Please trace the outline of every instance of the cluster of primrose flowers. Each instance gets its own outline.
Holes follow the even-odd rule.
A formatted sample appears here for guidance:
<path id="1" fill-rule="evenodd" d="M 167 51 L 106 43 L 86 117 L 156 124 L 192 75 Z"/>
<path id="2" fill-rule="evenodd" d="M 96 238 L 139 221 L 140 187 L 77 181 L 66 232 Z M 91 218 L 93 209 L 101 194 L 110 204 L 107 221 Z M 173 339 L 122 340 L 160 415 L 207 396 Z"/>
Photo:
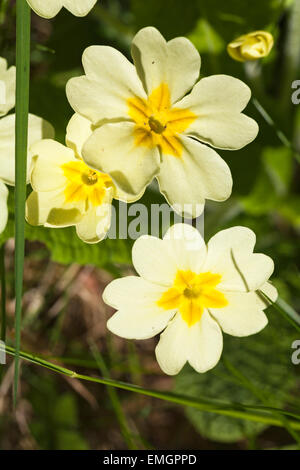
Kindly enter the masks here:
<path id="1" fill-rule="evenodd" d="M 199 79 L 201 60 L 198 52 L 190 41 L 182 37 L 167 42 L 155 28 L 147 27 L 138 32 L 132 43 L 132 64 L 117 50 L 107 46 L 90 46 L 83 54 L 84 76 L 70 79 L 66 89 L 68 99 L 75 112 L 68 125 L 65 146 L 55 141 L 52 127 L 40 118 L 29 115 L 28 175 L 33 191 L 27 200 L 26 217 L 30 224 L 56 228 L 75 225 L 78 236 L 86 243 L 96 243 L 103 239 L 110 227 L 111 205 L 113 198 L 128 202 L 136 201 L 142 196 L 147 186 L 156 178 L 161 192 L 172 207 L 191 207 L 190 213 L 184 215 L 194 219 L 204 210 L 205 200 L 223 201 L 230 197 L 232 186 L 231 170 L 214 149 L 237 150 L 252 142 L 258 133 L 257 123 L 242 113 L 251 96 L 250 88 L 238 79 L 225 75 L 216 75 Z M 235 227 L 219 232 L 206 245 L 198 231 L 187 224 L 176 224 L 169 229 L 162 240 L 149 236 L 140 237 L 133 246 L 133 264 L 139 276 L 130 276 L 111 282 L 104 291 L 103 300 L 118 311 L 108 321 L 108 329 L 122 337 L 132 339 L 147 339 L 162 332 L 156 351 L 158 363 L 164 372 L 171 375 L 178 373 L 187 361 L 198 372 L 205 372 L 216 365 L 222 353 L 222 331 L 233 336 L 247 336 L 258 332 L 268 324 L 264 310 L 268 305 L 263 293 L 272 301 L 276 301 L 277 291 L 268 281 L 274 269 L 272 259 L 262 254 L 253 253 L 256 239 L 253 232 L 245 227 Z M 4 229 L 7 218 L 7 184 L 14 185 L 14 114 L 0 119 L 0 231 Z M 239 38 L 228 46 L 228 52 L 238 60 L 250 60 L 267 54 L 272 46 L 269 36 L 256 32 Z M 52 17 L 64 6 L 77 16 L 84 16 L 94 5 L 96 0 L 27 0 L 40 16 Z M 0 108 L 0 115 L 4 116 L 14 106 L 15 68 L 8 69 L 3 59 L 0 63 L 0 80 L 6 84 L 6 104 Z"/>

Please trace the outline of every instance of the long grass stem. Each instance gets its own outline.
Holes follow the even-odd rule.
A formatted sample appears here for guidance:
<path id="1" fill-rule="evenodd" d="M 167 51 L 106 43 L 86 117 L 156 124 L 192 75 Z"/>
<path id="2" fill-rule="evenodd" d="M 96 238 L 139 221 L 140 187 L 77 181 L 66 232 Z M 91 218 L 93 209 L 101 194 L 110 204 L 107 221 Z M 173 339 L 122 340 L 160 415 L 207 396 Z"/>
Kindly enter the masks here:
<path id="1" fill-rule="evenodd" d="M 21 338 L 21 323 L 24 261 L 25 241 L 25 218 L 26 184 L 27 154 L 28 132 L 29 92 L 30 62 L 30 33 L 31 11 L 29 6 L 26 0 L 17 0 L 16 9 L 16 66 L 17 70 L 16 75 L 16 123 L 15 168 L 15 294 L 16 298 L 15 315 L 15 346 L 16 350 L 15 363 L 14 388 L 14 404 L 16 404 L 18 387 L 19 367 L 19 354 Z"/>
<path id="2" fill-rule="evenodd" d="M 291 428 L 296 430 L 300 430 L 300 415 L 289 411 L 261 406 L 244 405 L 239 403 L 224 403 L 218 400 L 198 397 L 194 398 L 169 392 L 163 392 L 156 390 L 144 388 L 139 386 L 107 378 L 87 376 L 65 368 L 61 366 L 47 361 L 40 357 L 25 352 L 19 351 L 19 357 L 25 360 L 53 371 L 67 376 L 73 378 L 94 383 L 105 385 L 159 399 L 175 404 L 179 405 L 192 407 L 199 410 L 218 414 L 238 419 L 243 419 L 263 423 L 274 426 L 283 427 L 282 421 L 274 416 L 274 411 L 289 417 L 288 423 Z M 9 346 L 5 346 L 6 351 L 8 355 L 16 356 L 16 350 Z"/>

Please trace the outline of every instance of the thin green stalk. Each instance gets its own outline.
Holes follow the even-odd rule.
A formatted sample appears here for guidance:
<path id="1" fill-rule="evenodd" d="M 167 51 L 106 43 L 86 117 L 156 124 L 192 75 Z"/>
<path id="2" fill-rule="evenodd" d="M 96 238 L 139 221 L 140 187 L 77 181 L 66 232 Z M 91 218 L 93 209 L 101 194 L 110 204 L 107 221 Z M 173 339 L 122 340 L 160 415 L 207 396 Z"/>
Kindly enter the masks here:
<path id="1" fill-rule="evenodd" d="M 97 370 L 100 368 L 95 360 L 83 359 L 79 358 L 61 357 L 50 355 L 45 356 L 45 357 L 45 359 L 47 359 L 61 362 L 67 365 L 73 366 L 82 367 L 86 369 L 93 369 Z"/>
<path id="2" fill-rule="evenodd" d="M 1 288 L 1 339 L 4 343 L 6 339 L 6 285 L 5 264 L 5 244 L 3 244 L 0 248 L 0 266 Z"/>
<path id="3" fill-rule="evenodd" d="M 15 294 L 16 298 L 15 315 L 15 343 L 16 349 L 15 364 L 14 387 L 14 405 L 16 403 L 18 387 L 19 367 L 19 354 L 21 338 L 21 323 L 24 261 L 25 241 L 25 212 L 26 190 L 27 147 L 28 131 L 29 93 L 30 59 L 30 30 L 31 10 L 26 0 L 17 0 L 16 9 L 16 66 L 17 70 L 16 75 L 16 142 L 15 165 L 15 274 Z"/>
<path id="4" fill-rule="evenodd" d="M 300 316 L 290 305 L 285 302 L 282 298 L 278 297 L 277 301 L 275 306 L 276 306 L 278 310 L 284 311 L 287 316 L 289 316 L 290 319 L 293 320 L 294 324 L 296 323 L 298 327 L 297 329 L 299 333 L 300 331 Z"/>
<path id="5" fill-rule="evenodd" d="M 268 125 L 270 125 L 274 130 L 278 138 L 285 147 L 290 148 L 292 152 L 294 157 L 297 161 L 299 164 L 300 162 L 300 155 L 299 151 L 295 148 L 291 142 L 284 133 L 284 132 L 279 129 L 277 125 L 274 121 L 273 119 L 262 105 L 256 98 L 252 98 L 252 102 L 255 107 L 264 119 Z"/>
<path id="6" fill-rule="evenodd" d="M 107 378 L 94 377 L 86 376 L 47 361 L 37 356 L 24 352 L 20 351 L 19 356 L 25 360 L 53 371 L 67 376 L 73 378 L 90 382 L 102 384 L 137 393 L 143 395 L 164 400 L 175 404 L 192 407 L 199 410 L 214 413 L 239 419 L 244 419 L 252 421 L 259 422 L 275 426 L 282 427 L 282 422 L 271 414 L 275 411 L 288 416 L 292 416 L 294 419 L 288 421 L 292 429 L 300 430 L 300 415 L 283 410 L 261 406 L 253 406 L 234 403 L 223 403 L 214 399 L 200 398 L 196 399 L 189 397 L 173 393 L 162 392 L 149 389 Z M 16 352 L 14 348 L 6 346 L 6 351 L 8 355 L 16 356 Z"/>
<path id="7" fill-rule="evenodd" d="M 278 297 L 277 301 L 273 303 L 271 299 L 263 292 L 259 290 L 259 294 L 273 306 L 300 334 L 300 317 L 298 313 L 289 305 L 282 299 Z"/>
<path id="8" fill-rule="evenodd" d="M 130 451 L 131 450 L 138 450 L 134 442 L 132 437 L 132 433 L 129 426 L 125 415 L 123 411 L 122 406 L 119 400 L 118 395 L 115 389 L 111 387 L 107 388 L 110 400 L 118 421 L 120 426 L 121 432 L 126 443 Z M 109 372 L 107 367 L 103 358 L 97 349 L 94 344 L 91 344 L 91 350 L 94 356 L 99 368 L 100 372 L 109 378 Z"/>

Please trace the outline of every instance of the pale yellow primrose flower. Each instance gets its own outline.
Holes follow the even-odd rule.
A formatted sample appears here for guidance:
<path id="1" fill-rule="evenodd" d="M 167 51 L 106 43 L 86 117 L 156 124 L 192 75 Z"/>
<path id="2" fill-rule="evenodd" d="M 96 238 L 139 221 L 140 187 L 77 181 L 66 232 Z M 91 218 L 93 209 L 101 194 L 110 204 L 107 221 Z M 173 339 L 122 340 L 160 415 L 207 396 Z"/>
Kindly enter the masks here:
<path id="1" fill-rule="evenodd" d="M 86 49 L 83 55 L 84 76 L 73 78 L 67 84 L 67 96 L 73 109 L 90 120 L 94 125 L 94 132 L 83 147 L 83 159 L 92 167 L 109 174 L 118 187 L 130 194 L 138 194 L 157 176 L 161 191 L 172 206 L 180 213 L 180 208 L 174 206 L 193 205 L 187 216 L 197 216 L 203 211 L 205 199 L 220 201 L 226 200 L 231 195 L 232 181 L 230 170 L 227 165 L 211 147 L 233 150 L 245 146 L 256 137 L 258 130 L 256 122 L 241 113 L 249 101 L 251 93 L 249 87 L 238 79 L 224 75 L 216 75 L 201 79 L 198 83 L 200 64 L 199 53 L 188 39 L 181 37 L 167 42 L 155 28 L 147 27 L 137 33 L 132 44 L 133 65 L 116 49 L 106 46 L 92 46 Z"/>
<path id="2" fill-rule="evenodd" d="M 233 336 L 242 337 L 257 333 L 267 325 L 268 320 L 263 311 L 268 305 L 257 292 L 259 288 L 274 302 L 277 297 L 277 291 L 268 281 L 274 268 L 272 259 L 262 254 L 253 253 L 256 240 L 255 234 L 249 229 L 244 227 L 235 227 L 221 231 L 212 238 L 206 246 L 199 232 L 188 224 L 176 224 L 169 229 L 162 240 L 151 236 L 142 236 L 135 242 L 132 254 L 134 266 L 140 277 L 130 276 L 112 281 L 106 288 L 103 294 L 104 301 L 118 311 L 107 322 L 108 329 L 118 336 L 129 339 L 148 339 L 163 331 L 156 349 L 156 356 L 161 369 L 169 375 L 176 375 L 187 361 L 197 371 L 202 373 L 214 367 L 219 361 L 223 346 L 222 331 Z"/>
<path id="3" fill-rule="evenodd" d="M 272 34 L 266 31 L 255 31 L 239 37 L 227 45 L 227 49 L 228 53 L 234 59 L 241 62 L 257 60 L 267 56 L 270 52 L 274 44 L 274 40 Z"/>
<path id="4" fill-rule="evenodd" d="M 28 3 L 33 10 L 40 16 L 46 18 L 52 18 L 58 14 L 60 10 L 64 7 L 76 16 L 82 17 L 87 15 L 94 6 L 98 0 L 27 0 Z"/>
<path id="5" fill-rule="evenodd" d="M 7 201 L 9 192 L 6 185 L 15 186 L 15 114 L 11 114 L 0 119 L 0 234 L 5 230 L 8 218 L 8 212 Z M 7 63 L 5 59 L 0 58 L 0 86 L 4 92 L 0 96 L 6 98 L 0 104 L 0 116 L 2 116 L 10 111 L 15 106 L 15 68 L 14 66 L 7 69 Z M 48 122 L 37 116 L 30 114 L 28 118 L 28 149 L 35 142 L 43 138 L 50 138 L 54 136 L 54 131 L 52 127 Z M 29 175 L 32 155 L 28 150 L 27 167 L 27 182 L 29 182 Z"/>
<path id="6" fill-rule="evenodd" d="M 7 62 L 4 58 L 0 57 L 0 117 L 6 115 L 15 105 L 15 97 L 16 75 L 16 69 L 14 65 L 9 68 L 7 68 Z"/>
<path id="7" fill-rule="evenodd" d="M 51 139 L 42 140 L 31 147 L 31 151 L 34 156 L 34 163 L 31 175 L 31 184 L 34 191 L 29 196 L 26 206 L 26 217 L 28 222 L 33 225 L 42 225 L 56 228 L 61 227 L 76 226 L 77 235 L 86 243 L 97 243 L 104 238 L 111 224 L 111 204 L 113 198 L 132 203 L 136 198 L 123 193 L 116 188 L 111 178 L 106 174 L 93 170 L 85 164 L 81 157 L 82 145 L 92 132 L 91 122 L 76 113 L 68 124 L 66 140 L 67 147 Z M 138 199 L 143 194 L 138 194 Z"/>

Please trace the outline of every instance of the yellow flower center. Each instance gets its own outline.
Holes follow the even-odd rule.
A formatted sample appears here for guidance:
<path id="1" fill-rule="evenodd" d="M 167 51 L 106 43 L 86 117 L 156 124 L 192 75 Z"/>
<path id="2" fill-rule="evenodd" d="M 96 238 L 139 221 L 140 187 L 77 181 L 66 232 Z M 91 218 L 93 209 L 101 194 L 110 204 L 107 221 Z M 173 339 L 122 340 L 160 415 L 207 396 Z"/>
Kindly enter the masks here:
<path id="1" fill-rule="evenodd" d="M 66 178 L 66 186 L 64 192 L 66 203 L 82 202 L 83 201 L 89 202 L 96 207 L 102 204 L 107 190 L 108 188 L 113 187 L 113 183 L 109 175 L 98 172 L 90 169 L 83 161 L 79 160 L 77 161 L 71 161 L 61 166 L 61 167 Z"/>
<path id="2" fill-rule="evenodd" d="M 188 271 L 178 270 L 172 287 L 163 293 L 162 297 L 157 301 L 157 305 L 167 310 L 178 309 L 184 321 L 191 327 L 200 320 L 205 308 L 221 308 L 228 305 L 228 301 L 222 292 L 215 287 L 221 282 L 221 275 L 208 272 L 197 274 L 189 270 Z"/>
<path id="3" fill-rule="evenodd" d="M 140 98 L 131 98 L 127 100 L 128 109 L 128 113 L 130 117 L 136 124 L 134 131 L 135 145 L 147 147 L 151 149 L 158 146 L 162 153 L 177 157 L 181 157 L 183 148 L 180 138 L 180 134 L 184 132 L 193 122 L 197 116 L 189 110 L 172 107 L 169 86 L 165 83 L 163 83 L 151 93 L 147 100 Z"/>
<path id="4" fill-rule="evenodd" d="M 82 181 L 84 184 L 89 185 L 93 185 L 97 183 L 98 181 L 98 176 L 96 171 L 91 170 L 90 169 L 88 173 L 84 173 L 81 175 Z"/>

